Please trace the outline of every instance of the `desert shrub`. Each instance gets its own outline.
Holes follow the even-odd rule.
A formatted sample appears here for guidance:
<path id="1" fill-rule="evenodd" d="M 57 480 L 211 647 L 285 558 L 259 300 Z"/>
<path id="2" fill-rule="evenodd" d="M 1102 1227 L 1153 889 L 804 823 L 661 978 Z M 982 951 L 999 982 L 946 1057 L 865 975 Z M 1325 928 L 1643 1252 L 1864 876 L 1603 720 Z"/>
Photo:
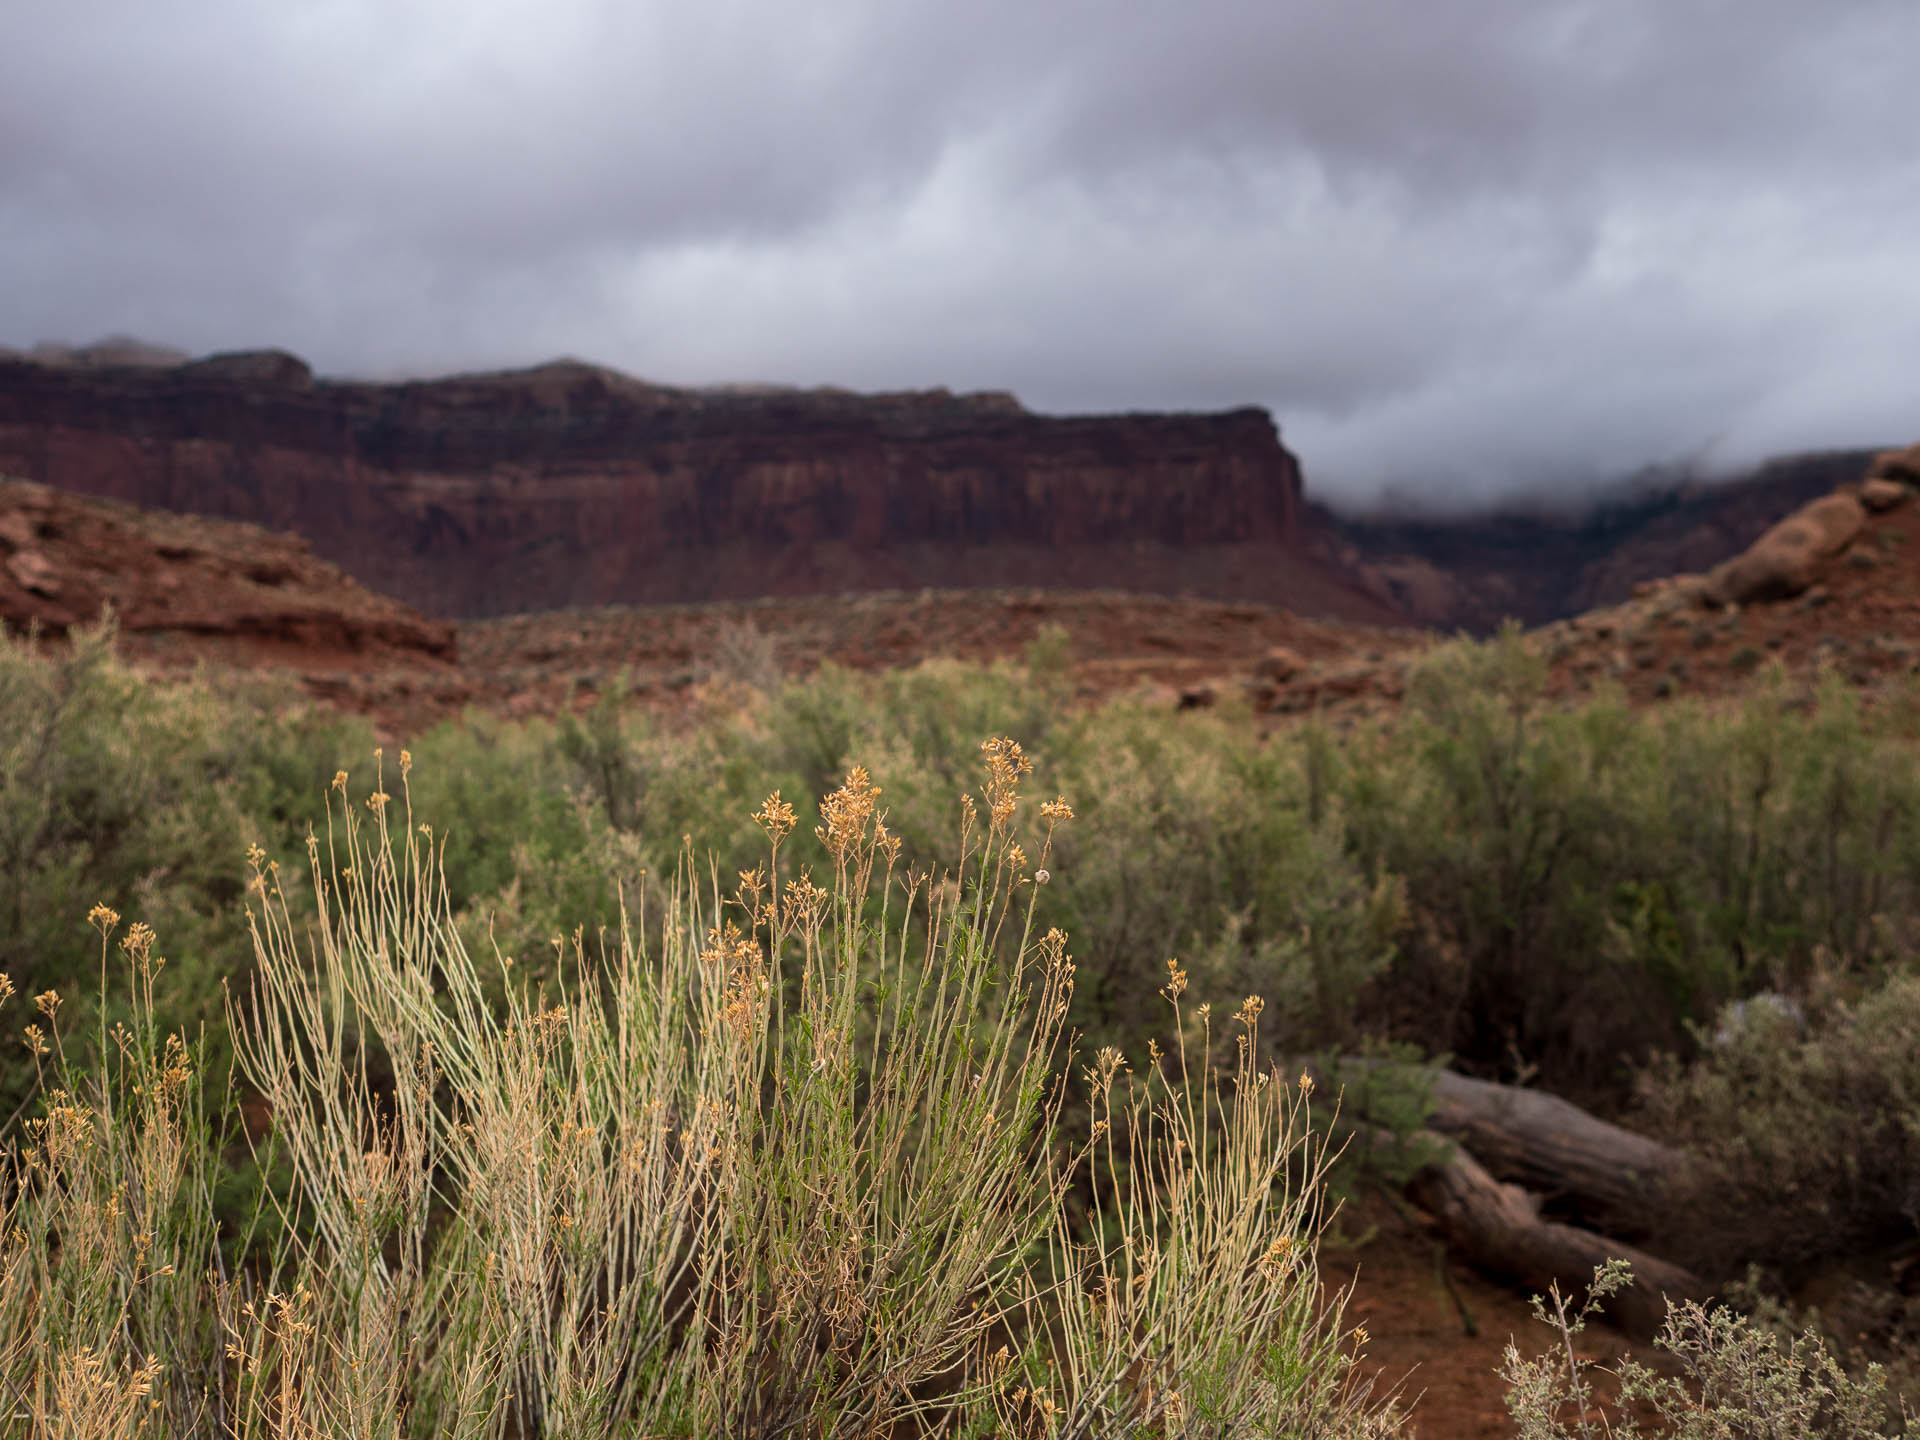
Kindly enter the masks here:
<path id="1" fill-rule="evenodd" d="M 1573 711 L 1545 702 L 1545 665 L 1512 629 L 1496 641 L 1445 648 L 1415 670 L 1404 718 L 1345 746 L 1339 782 L 1355 853 L 1373 870 L 1404 876 L 1416 919 L 1396 981 L 1429 1018 L 1423 1040 L 1483 1064 L 1522 1064 L 1552 1071 L 1551 1080 L 1592 1076 L 1673 1023 L 1657 977 L 1638 954 L 1610 954 L 1602 947 L 1616 914 L 1661 873 L 1644 843 L 1650 819 L 1645 801 L 1652 750 L 1646 727 L 1616 698 L 1603 697 Z"/>
<path id="2" fill-rule="evenodd" d="M 778 643 L 773 635 L 748 621 L 723 620 L 718 627 L 703 668 L 726 684 L 771 694 L 778 689 L 782 678 Z"/>
<path id="3" fill-rule="evenodd" d="M 1646 1124 L 1699 1156 L 1701 1165 L 1678 1204 L 1663 1198 L 1664 1231 L 1707 1274 L 1732 1275 L 1749 1262 L 1764 1264 L 1794 1282 L 1824 1264 L 1920 1237 L 1920 1011 L 1920 977 L 1899 974 L 1852 1003 L 1835 1002 L 1803 1037 L 1793 1015 L 1779 1006 L 1751 1005 L 1701 1037 L 1700 1056 L 1689 1063 L 1668 1055 L 1645 1070 L 1640 1084 Z"/>
<path id="4" fill-rule="evenodd" d="M 1830 683 L 1804 707 L 1778 681 L 1731 710 L 1682 703 L 1637 716 L 1615 695 L 1564 708 L 1546 700 L 1544 666 L 1515 631 L 1493 641 L 1445 647 L 1417 669 L 1402 718 L 1349 737 L 1325 762 L 1344 809 L 1346 843 L 1365 870 L 1404 877 L 1412 912 L 1387 989 L 1404 1014 L 1428 1018 L 1400 1032 L 1482 1068 L 1533 1074 L 1566 1091 L 1623 1095 L 1632 1060 L 1690 1045 L 1686 1024 L 1704 1022 L 1722 1003 L 1768 988 L 1800 985 L 1826 955 L 1844 972 L 1871 977 L 1915 954 L 1913 920 L 1920 915 L 1920 793 L 1903 706 L 1867 715 L 1850 688 Z"/>
<path id="5" fill-rule="evenodd" d="M 225 1371 L 220 1294 L 213 1281 L 220 1257 L 214 1163 L 229 1110 L 220 1111 L 221 1089 L 207 1084 L 207 1049 L 157 1024 L 155 977 L 165 965 L 151 927 L 137 922 L 121 936 L 116 957 L 108 944 L 120 918 L 104 905 L 92 912 L 102 984 L 110 972 L 129 1023 L 95 1030 L 91 1053 L 70 1053 L 61 1036 L 81 1007 L 61 1005 L 56 991 L 35 1000 L 40 1022 L 27 1031 L 32 1060 L 48 1079 L 34 1118 L 5 1128 L 0 1157 L 0 1219 L 8 1239 L 0 1258 L 0 1398 L 11 1428 L 25 1419 L 36 1436 L 116 1437 L 146 1434 L 158 1410 L 167 1434 L 207 1433 L 205 1394 L 221 1388 Z M 13 996 L 11 982 L 0 976 L 0 1006 Z"/>
<path id="6" fill-rule="evenodd" d="M 1051 803 L 1018 846 L 1022 752 L 994 743 L 958 885 L 902 875 L 869 778 L 857 769 L 820 807 L 827 868 L 775 891 L 766 881 L 799 817 L 775 799 L 756 812 L 773 848 L 729 896 L 680 870 L 655 952 L 630 928 L 549 985 L 494 981 L 463 945 L 434 829 L 408 808 L 409 759 L 365 788 L 341 784 L 311 848 L 313 914 L 298 917 L 266 852 L 250 851 L 256 984 L 231 1013 L 236 1049 L 295 1177 L 270 1226 L 281 1245 L 254 1268 L 219 1270 L 207 1191 L 221 1151 L 205 1141 L 201 1064 L 155 1026 L 153 934 L 130 930 L 134 1023 L 84 1085 L 56 1051 L 49 1095 L 27 1139 L 8 1135 L 0 1203 L 0 1398 L 39 1433 L 498 1437 L 675 1434 L 1386 1435 L 1394 1422 L 1354 1380 L 1349 1340 L 1315 1277 L 1318 1161 L 1300 1092 L 1261 1066 L 1257 1000 L 1226 1022 L 1240 1040 L 1225 1074 L 1189 1064 L 1181 1042 L 1131 1071 L 1116 1050 L 1094 1054 L 1086 1078 L 1099 1119 L 1089 1145 L 1064 1152 L 1055 1142 L 1073 967 L 1064 934 L 1035 930 L 1032 875 L 1067 810 Z M 1103 1175 L 1091 1217 L 1060 1203 L 1085 1168 Z M 96 910 L 103 943 L 119 918 Z"/>
<path id="7" fill-rule="evenodd" d="M 167 991 L 165 1023 L 217 1022 L 221 978 L 243 971 L 249 954 L 240 920 L 244 875 L 237 845 L 261 844 L 275 861 L 293 861 L 313 802 L 338 764 L 370 746 L 369 729 L 269 683 L 222 687 L 207 678 L 157 687 L 114 657 L 115 628 L 110 617 L 57 646 L 0 633 L 0 970 L 34 993 L 55 989 L 74 997 L 69 1019 L 91 1028 L 86 1010 L 97 992 L 98 955 L 79 922 L 97 902 L 145 916 L 172 937 L 175 976 Z M 10 1045 L 0 1063 L 0 1117 L 13 1111 L 33 1084 L 32 1066 Z"/>
<path id="8" fill-rule="evenodd" d="M 611 690 L 581 720 L 508 726 L 479 717 L 437 731 L 414 747 L 425 775 L 420 802 L 452 817 L 450 861 L 476 875 L 455 898 L 471 915 L 470 938 L 489 915 L 523 954 L 571 923 L 608 924 L 618 903 L 606 876 L 623 875 L 630 894 L 642 869 L 669 869 L 685 835 L 702 835 L 723 877 L 756 864 L 757 835 L 743 822 L 762 783 L 802 797 L 859 755 L 882 790 L 904 865 L 936 873 L 957 865 L 956 822 L 986 734 L 1033 733 L 1034 785 L 1074 797 L 1088 823 L 1063 843 L 1052 867 L 1064 882 L 1039 895 L 1040 923 L 1073 932 L 1082 954 L 1074 1022 L 1100 1042 L 1136 1043 L 1159 1024 L 1158 970 L 1166 957 L 1182 956 L 1210 986 L 1275 995 L 1274 1043 L 1298 1052 L 1351 1039 L 1357 996 L 1391 957 L 1405 898 L 1391 877 L 1364 870 L 1342 843 L 1338 799 L 1313 795 L 1297 746 L 1258 743 L 1243 716 L 1174 717 L 1124 702 L 1081 715 L 1061 711 L 1057 683 L 1031 666 L 1056 663 L 1042 644 L 1029 665 L 974 666 L 942 661 L 873 676 L 829 666 L 742 710 L 713 715 L 692 734 L 664 733 L 623 707 Z M 785 864 L 822 864 L 816 816 L 804 806 Z"/>
<path id="9" fill-rule="evenodd" d="M 1521 1440 L 1592 1440 L 1600 1435 L 1635 1440 L 1650 1433 L 1682 1440 L 1783 1440 L 1787 1437 L 1829 1437 L 1833 1440 L 1867 1440 L 1907 1428 L 1889 1417 L 1883 1374 L 1871 1366 L 1859 1380 L 1848 1375 L 1816 1334 L 1780 1338 L 1725 1308 L 1686 1301 L 1673 1306 L 1655 1343 L 1678 1373 L 1659 1373 L 1629 1358 L 1608 1374 L 1617 1384 L 1616 1400 L 1628 1417 L 1615 1421 L 1595 1403 L 1592 1363 L 1577 1349 L 1576 1338 L 1607 1297 L 1631 1283 L 1631 1273 L 1623 1260 L 1597 1267 L 1588 1296 L 1574 1309 L 1555 1286 L 1548 1298 L 1533 1296 L 1534 1319 L 1554 1330 L 1560 1345 L 1534 1361 L 1525 1361 L 1510 1341 L 1501 1372 L 1509 1387 L 1507 1405 Z M 1650 1412 L 1651 1433 L 1633 1415 L 1637 1410 Z"/>
<path id="10" fill-rule="evenodd" d="M 1337 814 L 1312 821 L 1306 775 L 1294 745 L 1254 743 L 1232 717 L 1189 717 L 1175 725 L 1162 713 L 1116 704 L 1058 734 L 1042 780 L 1072 795 L 1087 824 L 1062 841 L 1057 869 L 1068 884 L 1042 898 L 1048 920 L 1082 937 L 1083 1024 L 1122 1036 L 1152 1024 L 1158 1007 L 1156 973 L 1163 958 L 1182 956 L 1200 983 L 1225 993 L 1256 991 L 1274 998 L 1273 1042 L 1295 1054 L 1353 1039 L 1356 998 L 1392 957 L 1405 899 L 1393 878 L 1364 870 L 1342 843 Z"/>

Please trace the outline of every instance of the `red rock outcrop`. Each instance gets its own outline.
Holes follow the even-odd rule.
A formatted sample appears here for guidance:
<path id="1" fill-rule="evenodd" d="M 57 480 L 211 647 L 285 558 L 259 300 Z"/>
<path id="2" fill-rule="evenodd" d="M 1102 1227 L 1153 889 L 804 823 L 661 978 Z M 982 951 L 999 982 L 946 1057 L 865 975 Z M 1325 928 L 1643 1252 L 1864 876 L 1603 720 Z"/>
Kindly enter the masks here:
<path id="1" fill-rule="evenodd" d="M 45 486 L 0 478 L 0 621 L 15 632 L 34 627 L 53 636 L 94 621 L 111 605 L 130 651 L 139 658 L 186 663 L 204 659 L 251 666 L 277 663 L 301 670 L 403 666 L 420 672 L 447 668 L 456 658 L 454 626 L 427 619 L 387 597 L 372 593 L 312 554 L 304 540 L 247 525 L 155 512 L 66 494 Z"/>
<path id="2" fill-rule="evenodd" d="M 473 617 L 582 606 L 679 602 L 878 589 L 1111 586 L 1281 604 L 1307 614 L 1392 623 L 1399 613 L 1307 537 L 1299 468 L 1264 411 L 1064 418 L 1029 414 L 1008 394 L 867 394 L 763 388 L 669 389 L 573 361 L 522 371 L 396 385 L 321 381 L 294 356 L 259 351 L 174 366 L 64 367 L 0 358 L 0 469 L 75 492 L 293 530 L 362 583 L 435 615 Z"/>
<path id="3" fill-rule="evenodd" d="M 1702 597 L 1716 604 L 1737 604 L 1794 598 L 1812 586 L 1824 562 L 1850 545 L 1864 526 L 1867 512 L 1855 494 L 1835 493 L 1806 505 L 1765 532 L 1746 551 L 1716 567 L 1708 576 Z"/>

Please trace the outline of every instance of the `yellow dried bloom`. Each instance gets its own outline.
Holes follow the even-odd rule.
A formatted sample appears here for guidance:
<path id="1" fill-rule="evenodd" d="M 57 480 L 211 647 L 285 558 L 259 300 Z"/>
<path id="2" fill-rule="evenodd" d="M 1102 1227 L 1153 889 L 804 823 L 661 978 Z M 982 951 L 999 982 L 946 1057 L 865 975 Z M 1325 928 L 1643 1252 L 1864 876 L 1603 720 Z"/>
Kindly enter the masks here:
<path id="1" fill-rule="evenodd" d="M 1248 995 L 1234 1018 L 1250 1030 L 1256 1023 L 1265 1003 L 1262 998 L 1256 995 Z"/>
<path id="2" fill-rule="evenodd" d="M 43 1033 L 37 1025 L 28 1025 L 25 1030 L 23 1042 L 34 1056 L 43 1056 L 51 1052 Z"/>
<path id="3" fill-rule="evenodd" d="M 87 917 L 89 924 L 100 931 L 103 937 L 119 924 L 120 914 L 104 904 L 96 904 L 90 911 Z"/>
<path id="4" fill-rule="evenodd" d="M 1171 1000 L 1177 1000 L 1187 987 L 1188 976 L 1186 971 L 1180 968 L 1176 959 L 1170 958 L 1165 962 L 1169 975 L 1169 980 L 1160 993 Z"/>
<path id="5" fill-rule="evenodd" d="M 348 782 L 348 772 L 344 770 L 338 770 L 331 784 L 331 788 L 345 794 Z"/>
<path id="6" fill-rule="evenodd" d="M 1316 1086 L 1313 1078 L 1309 1072 L 1303 1069 L 1298 1081 L 1298 1089 L 1303 1096 L 1310 1096 Z"/>
<path id="7" fill-rule="evenodd" d="M 0 1004 L 10 999 L 15 992 L 15 988 L 9 976 L 0 972 Z"/>
<path id="8" fill-rule="evenodd" d="M 810 875 L 804 874 L 797 879 L 788 881 L 784 891 L 786 912 L 804 927 L 810 924 L 823 907 L 828 897 L 828 892 L 822 887 L 812 882 Z"/>
<path id="9" fill-rule="evenodd" d="M 377 791 L 367 795 L 365 803 L 369 810 L 378 813 L 384 805 L 390 801 L 391 797 L 388 793 Z"/>
<path id="10" fill-rule="evenodd" d="M 1095 1057 L 1094 1065 L 1083 1072 L 1083 1078 L 1096 1096 L 1104 1095 L 1110 1088 L 1118 1071 L 1125 1065 L 1124 1057 L 1116 1047 L 1107 1046 L 1100 1048 Z"/>
<path id="11" fill-rule="evenodd" d="M 982 742 L 981 748 L 987 759 L 987 765 L 990 779 L 998 780 L 1015 779 L 1031 772 L 1032 767 L 1018 742 L 1006 737 L 993 737 Z"/>
<path id="12" fill-rule="evenodd" d="M 875 811 L 877 797 L 882 793 L 880 787 L 874 786 L 865 767 L 854 766 L 840 788 L 822 800 L 820 810 L 824 824 L 816 828 L 816 835 L 836 859 L 845 857 L 859 841 Z"/>
<path id="13" fill-rule="evenodd" d="M 1294 1242 L 1290 1235 L 1280 1235 L 1270 1244 L 1259 1266 L 1262 1275 L 1270 1283 L 1276 1282 L 1287 1273 L 1293 1256 Z"/>
<path id="14" fill-rule="evenodd" d="M 1074 820 L 1074 812 L 1064 796 L 1058 796 L 1055 800 L 1043 803 L 1039 809 L 1043 818 L 1051 822 L 1057 823 Z"/>
<path id="15" fill-rule="evenodd" d="M 400 755 L 400 764 L 401 772 L 404 778 L 408 775 L 412 766 L 412 757 L 409 750 L 403 748 Z"/>
<path id="16" fill-rule="evenodd" d="M 746 1044 L 757 1031 L 764 1008 L 763 1001 L 772 992 L 765 961 L 759 942 L 730 923 L 723 928 L 709 929 L 700 957 L 703 966 L 722 977 L 721 1020 L 739 1043 Z"/>
<path id="17" fill-rule="evenodd" d="M 1070 966 L 1066 951 L 1068 939 L 1067 933 L 1057 927 L 1051 927 L 1039 942 L 1039 952 L 1044 962 L 1049 969 L 1057 968 L 1064 965 Z"/>
<path id="18" fill-rule="evenodd" d="M 1032 766 L 1017 742 L 1005 737 L 994 737 L 982 742 L 981 748 L 986 758 L 987 779 L 986 792 L 991 828 L 996 831 L 1003 829 L 1009 822 L 1017 807 L 1017 791 L 1020 778 L 1031 772 Z"/>
<path id="19" fill-rule="evenodd" d="M 62 1000 L 57 991 L 50 989 L 33 998 L 35 1008 L 50 1019 L 54 1018 Z"/>
<path id="20" fill-rule="evenodd" d="M 777 788 L 751 817 L 768 835 L 775 845 L 796 826 L 797 820 L 793 806 L 783 801 Z"/>

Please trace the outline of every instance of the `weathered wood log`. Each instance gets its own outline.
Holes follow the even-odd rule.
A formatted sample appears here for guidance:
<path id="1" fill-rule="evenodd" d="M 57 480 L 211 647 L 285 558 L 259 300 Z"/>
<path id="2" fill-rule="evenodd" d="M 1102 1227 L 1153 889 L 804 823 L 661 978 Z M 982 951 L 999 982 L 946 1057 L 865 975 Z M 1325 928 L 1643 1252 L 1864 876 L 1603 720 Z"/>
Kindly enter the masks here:
<path id="1" fill-rule="evenodd" d="M 1441 1070 L 1434 1075 L 1428 1128 L 1461 1143 L 1498 1179 L 1515 1182 L 1549 1200 L 1571 1200 L 1584 1219 L 1644 1223 L 1657 1204 L 1660 1190 L 1683 1175 L 1689 1162 L 1685 1153 L 1596 1117 L 1547 1092 L 1496 1084 Z M 1309 1061 L 1305 1066 L 1317 1083 L 1339 1085 L 1346 1078 L 1377 1070 L 1382 1061 L 1344 1056 L 1331 1076 Z"/>
<path id="2" fill-rule="evenodd" d="M 1455 1145 L 1450 1158 L 1425 1166 L 1406 1187 L 1409 1199 L 1436 1219 L 1455 1253 L 1476 1266 L 1511 1279 L 1540 1294 L 1557 1282 L 1563 1295 L 1582 1296 L 1596 1266 L 1616 1257 L 1631 1264 L 1634 1283 L 1607 1302 L 1604 1314 L 1639 1340 L 1651 1339 L 1664 1319 L 1668 1299 L 1705 1299 L 1710 1289 L 1697 1277 L 1679 1266 L 1597 1233 L 1540 1218 L 1536 1199 L 1518 1186 L 1498 1181 L 1463 1147 Z"/>
<path id="3" fill-rule="evenodd" d="M 1611 1236 L 1541 1217 L 1541 1199 L 1572 1200 L 1584 1216 L 1644 1223 L 1664 1186 L 1681 1177 L 1689 1161 L 1683 1152 L 1599 1119 L 1552 1094 L 1483 1082 L 1442 1070 L 1434 1077 L 1428 1139 L 1452 1141 L 1449 1157 L 1425 1167 L 1407 1186 L 1408 1198 L 1435 1218 L 1452 1251 L 1470 1263 L 1543 1293 L 1554 1283 L 1567 1295 L 1583 1295 L 1595 1267 L 1614 1257 L 1628 1261 L 1635 1275 L 1634 1284 L 1608 1302 L 1606 1313 L 1622 1328 L 1645 1340 L 1655 1334 L 1667 1308 L 1662 1297 L 1704 1299 L 1710 1288 L 1691 1272 Z M 1380 1062 L 1350 1057 L 1337 1068 L 1349 1076 Z"/>
<path id="4" fill-rule="evenodd" d="M 1499 1085 L 1442 1070 L 1434 1082 L 1431 1128 L 1460 1142 L 1496 1178 L 1518 1183 L 1549 1198 L 1572 1197 L 1591 1217 L 1645 1220 L 1650 1210 L 1649 1199 L 1682 1174 L 1688 1159 L 1683 1153 L 1595 1117 L 1560 1098 L 1540 1091 Z"/>

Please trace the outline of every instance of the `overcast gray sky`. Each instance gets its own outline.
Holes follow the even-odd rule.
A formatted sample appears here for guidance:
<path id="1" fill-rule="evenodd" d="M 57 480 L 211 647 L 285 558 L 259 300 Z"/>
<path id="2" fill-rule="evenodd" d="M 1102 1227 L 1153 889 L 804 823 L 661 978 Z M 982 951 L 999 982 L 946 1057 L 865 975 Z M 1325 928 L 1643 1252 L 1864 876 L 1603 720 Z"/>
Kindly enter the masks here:
<path id="1" fill-rule="evenodd" d="M 1319 495 L 1360 504 L 1388 489 L 1428 498 L 1558 487 L 1688 456 L 1731 465 L 1778 450 L 1920 439 L 1920 0 L 840 0 L 11 0 L 0 46 L 0 345 L 127 333 L 192 350 L 284 346 L 330 375 L 417 375 L 581 356 L 667 383 L 757 380 L 870 388 L 1006 388 L 1048 411 L 1268 405 Z"/>

